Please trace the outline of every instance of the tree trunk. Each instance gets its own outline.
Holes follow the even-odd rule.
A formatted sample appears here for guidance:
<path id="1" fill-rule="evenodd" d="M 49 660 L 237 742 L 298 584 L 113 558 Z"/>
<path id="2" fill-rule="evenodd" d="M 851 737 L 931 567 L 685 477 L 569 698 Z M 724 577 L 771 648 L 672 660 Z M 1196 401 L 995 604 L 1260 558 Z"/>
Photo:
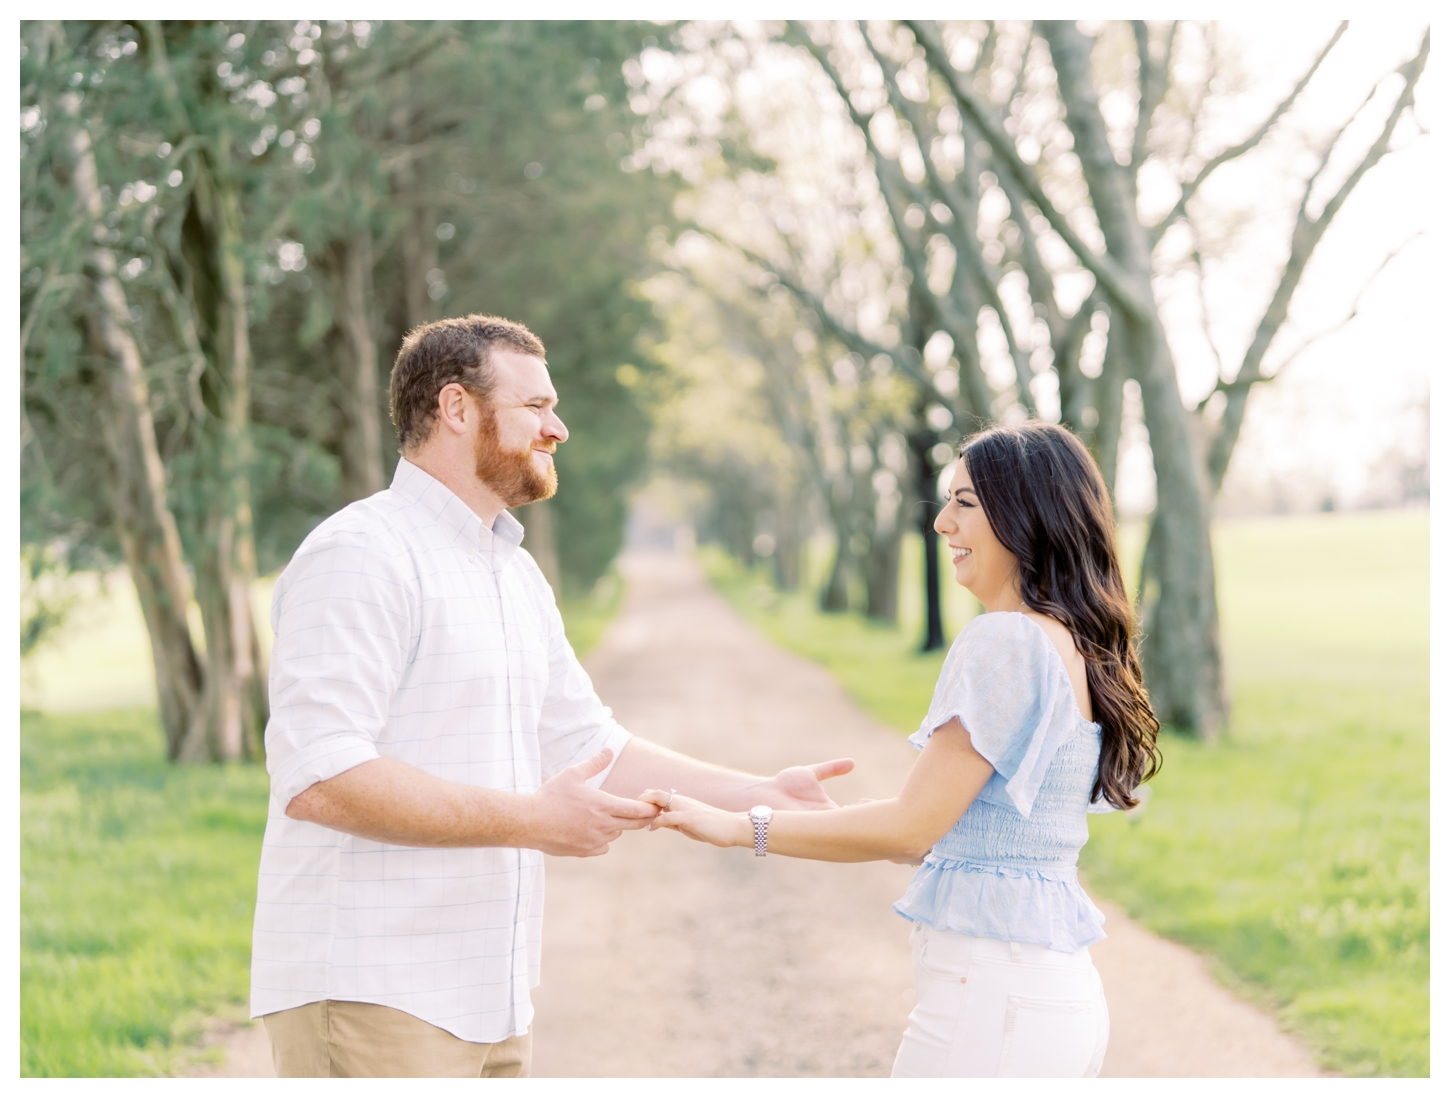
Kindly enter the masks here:
<path id="1" fill-rule="evenodd" d="M 1129 321 L 1130 338 L 1142 345 L 1133 356 L 1141 370 L 1138 380 L 1143 394 L 1144 418 L 1150 436 L 1157 487 L 1157 502 L 1150 539 L 1155 543 L 1143 560 L 1145 582 L 1139 610 L 1143 622 L 1143 671 L 1160 721 L 1213 739 L 1229 715 L 1223 677 L 1206 477 L 1182 401 L 1162 328 L 1155 320 L 1149 331 L 1133 331 Z"/>
<path id="2" fill-rule="evenodd" d="M 432 321 L 437 315 L 436 306 L 429 294 L 428 272 L 438 266 L 438 253 L 436 237 L 431 225 L 433 217 L 426 208 L 420 206 L 407 212 L 407 220 L 400 233 L 400 248 L 403 265 L 404 299 L 407 329 Z"/>
<path id="3" fill-rule="evenodd" d="M 1095 410 L 1099 419 L 1091 432 L 1092 451 L 1102 474 L 1110 496 L 1116 505 L 1116 479 L 1122 429 L 1124 383 L 1127 379 L 1127 359 L 1126 338 L 1120 310 L 1111 310 L 1109 329 L 1101 373 L 1095 384 Z"/>
<path id="4" fill-rule="evenodd" d="M 523 546 L 531 555 L 555 593 L 556 598 L 562 598 L 561 576 L 556 544 L 551 503 L 547 500 L 539 500 L 523 506 L 513 512 L 525 528 Z"/>
<path id="5" fill-rule="evenodd" d="M 937 512 L 936 503 L 938 471 L 930 452 L 936 442 L 935 434 L 925 428 L 914 433 L 910 440 L 916 478 L 916 488 L 919 501 L 917 521 L 924 545 L 923 575 L 924 579 L 924 633 L 921 651 L 930 652 L 945 648 L 942 608 L 938 535 L 933 526 Z"/>
<path id="6" fill-rule="evenodd" d="M 197 567 L 197 593 L 206 634 L 206 734 L 190 738 L 180 754 L 185 761 L 260 759 L 267 708 L 259 642 L 253 619 L 249 592 L 257 575 L 250 500 L 250 348 L 238 196 L 199 157 L 191 209 L 183 230 L 188 239 L 196 301 L 209 362 L 210 401 L 200 449 L 213 486 L 212 500 L 202 524 Z"/>
<path id="7" fill-rule="evenodd" d="M 776 543 L 773 557 L 776 586 L 783 591 L 794 591 L 800 588 L 802 574 L 803 536 L 805 500 L 798 491 L 776 508 Z"/>
<path id="8" fill-rule="evenodd" d="M 1121 307 L 1126 349 L 1142 390 L 1145 422 L 1150 435 L 1157 486 L 1157 584 L 1145 586 L 1143 655 L 1145 678 L 1160 720 L 1210 738 L 1216 735 L 1227 716 L 1219 638 L 1207 474 L 1179 389 L 1171 354 L 1152 296 L 1151 231 L 1139 220 L 1131 175 L 1112 155 L 1090 70 L 1091 41 L 1070 22 L 1047 21 L 1036 24 L 1050 49 L 1077 156 L 1109 254 L 1119 265 L 1138 310 Z"/>
<path id="9" fill-rule="evenodd" d="M 129 307 L 111 250 L 97 246 L 87 256 L 87 273 L 94 295 L 93 307 L 87 312 L 88 329 L 98 357 L 111 362 L 105 373 L 105 397 L 100 403 L 102 433 L 109 458 L 105 472 L 118 533 L 143 612 L 151 644 L 159 710 L 169 758 L 176 759 L 189 730 L 198 717 L 203 688 L 202 668 L 192 641 L 186 613 L 191 597 L 176 521 L 167 503 L 165 473 L 157 446 L 149 392 L 138 347 L 129 330 Z M 99 224 L 103 211 L 89 132 L 79 127 L 70 142 L 75 158 L 74 185 L 84 209 Z"/>
<path id="10" fill-rule="evenodd" d="M 852 532 L 845 516 L 841 515 L 834 505 L 831 509 L 832 524 L 835 535 L 835 550 L 831 571 L 819 595 L 819 609 L 827 613 L 840 613 L 849 610 L 849 579 L 852 565 L 850 541 Z"/>
<path id="11" fill-rule="evenodd" d="M 342 446 L 342 483 L 345 503 L 370 496 L 384 488 L 377 349 L 370 316 L 373 297 L 371 228 L 365 224 L 348 240 L 335 242 L 331 247 L 335 292 L 335 318 L 343 337 L 344 359 L 341 372 L 341 392 L 346 426 Z"/>
<path id="12" fill-rule="evenodd" d="M 250 354 L 240 199 L 230 173 L 231 134 L 222 126 L 208 129 L 191 118 L 176 83 L 167 54 L 167 29 L 156 21 L 142 23 L 153 68 L 178 143 L 205 134 L 205 140 L 187 159 L 192 188 L 181 228 L 181 296 L 206 360 L 200 387 L 206 413 L 201 419 L 198 454 L 206 474 L 204 513 L 197 531 L 196 589 L 207 643 L 202 721 L 194 723 L 178 754 L 182 761 L 261 759 L 268 701 L 250 599 L 256 568 L 250 495 Z"/>
<path id="13" fill-rule="evenodd" d="M 898 622 L 899 606 L 901 536 L 899 528 L 894 528 L 889 534 L 873 539 L 866 563 L 866 583 L 867 595 L 866 616 L 871 619 L 893 625 Z"/>
<path id="14" fill-rule="evenodd" d="M 404 317 L 405 331 L 436 319 L 437 308 L 429 293 L 428 272 L 438 266 L 438 245 L 433 213 L 420 196 L 415 159 L 411 156 L 403 156 L 390 178 L 395 203 L 404 211 L 404 220 L 398 234 L 404 296 Z M 400 145 L 411 146 L 420 139 L 415 126 L 417 111 L 410 103 L 399 107 L 394 113 L 392 123 L 394 138 Z"/>

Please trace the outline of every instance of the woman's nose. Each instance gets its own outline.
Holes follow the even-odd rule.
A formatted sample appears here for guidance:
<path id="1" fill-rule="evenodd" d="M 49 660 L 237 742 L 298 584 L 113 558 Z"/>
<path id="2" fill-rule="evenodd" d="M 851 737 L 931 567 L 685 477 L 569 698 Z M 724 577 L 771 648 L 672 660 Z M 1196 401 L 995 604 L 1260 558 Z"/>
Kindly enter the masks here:
<path id="1" fill-rule="evenodd" d="M 933 523 L 933 529 L 938 533 L 944 536 L 950 535 L 951 531 L 947 522 L 947 508 L 944 506 L 938 513 Z"/>

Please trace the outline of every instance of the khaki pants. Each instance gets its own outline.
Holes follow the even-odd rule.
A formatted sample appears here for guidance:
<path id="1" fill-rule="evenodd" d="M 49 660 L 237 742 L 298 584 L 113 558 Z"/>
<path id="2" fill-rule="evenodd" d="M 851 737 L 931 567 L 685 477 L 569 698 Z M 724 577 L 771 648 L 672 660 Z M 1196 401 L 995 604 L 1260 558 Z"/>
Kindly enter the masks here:
<path id="1" fill-rule="evenodd" d="M 532 1035 L 526 1034 L 490 1044 L 469 1042 L 405 1012 L 381 1005 L 361 1002 L 325 1000 L 263 1016 L 272 1047 L 274 1064 L 278 1077 L 528 1077 Z"/>

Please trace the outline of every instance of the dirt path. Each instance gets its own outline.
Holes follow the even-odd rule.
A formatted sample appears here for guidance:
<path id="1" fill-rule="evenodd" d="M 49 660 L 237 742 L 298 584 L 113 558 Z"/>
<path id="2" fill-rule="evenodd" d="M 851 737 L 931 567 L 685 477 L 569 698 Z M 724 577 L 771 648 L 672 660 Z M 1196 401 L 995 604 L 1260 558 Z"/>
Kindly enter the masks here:
<path id="1" fill-rule="evenodd" d="M 907 924 L 890 910 L 912 870 L 889 864 L 829 865 L 711 849 L 669 833 L 629 833 L 602 859 L 548 861 L 543 982 L 536 992 L 535 1077 L 886 1076 L 913 1000 Z M 894 794 L 915 754 L 902 737 L 861 714 L 824 670 L 765 641 L 709 589 L 692 560 L 672 553 L 633 553 L 620 563 L 631 584 L 626 606 L 588 662 L 597 689 L 625 726 L 648 739 L 711 761 L 765 774 L 794 763 L 851 755 L 859 769 L 830 786 L 837 801 Z M 1219 988 L 1193 952 L 1155 937 L 1106 904 L 1109 938 L 1093 950 L 1105 983 L 1113 1030 L 1104 1076 L 1308 1076 L 1320 1074 L 1307 1052 L 1263 1013 Z M 267 1042 L 258 1025 L 233 1034 L 223 1074 L 259 1074 Z"/>

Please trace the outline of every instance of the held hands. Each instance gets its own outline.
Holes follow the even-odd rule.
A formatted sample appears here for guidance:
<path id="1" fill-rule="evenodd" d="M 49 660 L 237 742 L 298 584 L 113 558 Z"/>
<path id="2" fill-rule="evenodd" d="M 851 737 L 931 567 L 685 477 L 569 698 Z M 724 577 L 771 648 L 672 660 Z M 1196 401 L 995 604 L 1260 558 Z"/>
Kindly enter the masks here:
<path id="1" fill-rule="evenodd" d="M 649 829 L 667 828 L 675 830 L 693 839 L 721 847 L 752 846 L 754 842 L 753 826 L 745 812 L 727 812 L 676 793 L 651 789 L 640 795 L 642 800 L 658 807 L 661 813 L 649 825 Z"/>
<path id="2" fill-rule="evenodd" d="M 585 857 L 606 854 L 610 843 L 626 829 L 641 829 L 651 826 L 659 811 L 656 804 L 613 796 L 587 785 L 588 779 L 603 771 L 612 757 L 612 750 L 605 748 L 589 759 L 564 770 L 542 785 L 533 798 L 534 826 L 538 841 L 530 844 L 546 854 Z"/>

